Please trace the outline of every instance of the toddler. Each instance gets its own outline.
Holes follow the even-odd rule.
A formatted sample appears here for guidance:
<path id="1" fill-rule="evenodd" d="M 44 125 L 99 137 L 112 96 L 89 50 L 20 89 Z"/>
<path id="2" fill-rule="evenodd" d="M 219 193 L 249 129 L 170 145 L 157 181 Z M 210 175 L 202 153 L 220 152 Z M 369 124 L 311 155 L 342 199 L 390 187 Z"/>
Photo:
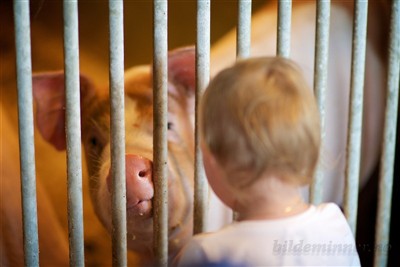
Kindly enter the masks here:
<path id="1" fill-rule="evenodd" d="M 312 91 L 307 84 L 299 68 L 293 61 L 279 57 L 263 57 L 239 61 L 233 66 L 222 71 L 211 81 L 202 98 L 200 111 L 201 143 L 205 170 L 210 186 L 219 198 L 237 214 L 238 220 L 216 232 L 196 235 L 183 249 L 180 254 L 178 265 L 185 266 L 222 261 L 249 266 L 321 266 L 325 265 L 346 266 L 360 266 L 353 235 L 339 207 L 331 202 L 314 206 L 304 202 L 301 196 L 299 188 L 310 183 L 319 158 L 320 142 L 320 120 L 317 106 Z"/>

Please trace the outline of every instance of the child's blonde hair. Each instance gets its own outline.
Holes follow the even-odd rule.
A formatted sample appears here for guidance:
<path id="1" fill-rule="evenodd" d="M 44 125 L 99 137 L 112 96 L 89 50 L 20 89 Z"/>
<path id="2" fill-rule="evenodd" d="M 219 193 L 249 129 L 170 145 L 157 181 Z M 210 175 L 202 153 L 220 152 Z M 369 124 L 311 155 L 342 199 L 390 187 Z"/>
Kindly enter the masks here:
<path id="1" fill-rule="evenodd" d="M 320 121 L 318 109 L 312 91 L 307 84 L 299 68 L 293 61 L 279 57 L 265 57 L 242 60 L 233 66 L 222 71 L 211 81 L 203 96 L 201 104 L 200 123 L 203 140 L 210 151 L 225 170 L 228 178 L 233 177 L 238 177 L 238 181 L 231 181 L 235 187 L 244 187 L 253 183 L 261 174 L 266 173 L 272 174 L 289 182 L 301 185 L 309 183 L 312 177 L 319 157 L 320 141 Z"/>

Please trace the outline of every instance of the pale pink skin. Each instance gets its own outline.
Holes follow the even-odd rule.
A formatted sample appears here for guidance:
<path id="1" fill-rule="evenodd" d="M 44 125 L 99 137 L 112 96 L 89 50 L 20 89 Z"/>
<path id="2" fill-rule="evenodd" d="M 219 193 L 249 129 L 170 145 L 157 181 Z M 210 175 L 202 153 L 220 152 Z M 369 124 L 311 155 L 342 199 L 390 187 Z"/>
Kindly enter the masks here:
<path id="1" fill-rule="evenodd" d="M 235 197 L 233 193 L 232 186 L 226 179 L 226 174 L 224 170 L 220 165 L 204 143 L 202 141 L 201 147 L 205 172 L 210 186 L 213 191 L 224 204 L 229 208 L 234 209 Z"/>
<path id="2" fill-rule="evenodd" d="M 128 247 L 140 254 L 142 260 L 150 262 L 153 258 L 153 215 L 152 202 L 154 195 L 152 168 L 153 152 L 153 119 L 151 66 L 139 66 L 125 72 L 125 86 L 126 174 L 127 226 Z M 193 183 L 194 146 L 193 142 L 194 60 L 194 47 L 174 51 L 169 54 L 168 117 L 169 128 L 168 133 L 168 181 L 169 203 L 169 253 L 172 258 L 191 235 L 192 231 Z M 81 102 L 82 140 L 85 150 L 87 166 L 90 178 L 89 182 L 91 195 L 96 213 L 110 233 L 112 229 L 111 212 L 112 177 L 110 173 L 110 154 L 109 129 L 110 121 L 108 96 L 98 95 L 98 91 L 87 77 L 81 75 Z M 37 103 L 37 121 L 39 129 L 44 138 L 59 150 L 65 149 L 64 122 L 64 108 L 65 102 L 63 72 L 36 74 L 33 80 L 34 97 Z"/>
<path id="3" fill-rule="evenodd" d="M 298 186 L 293 183 L 287 183 L 273 173 L 262 173 L 250 186 L 243 188 L 239 188 L 231 181 L 238 181 L 238 177 L 235 178 L 235 173 L 227 173 L 227 170 L 218 161 L 203 141 L 201 146 L 203 158 L 204 167 L 207 178 L 211 188 L 218 198 L 228 207 L 236 212 L 236 219 L 240 221 L 247 220 L 256 220 L 279 219 L 295 215 L 305 211 L 309 207 L 303 200 Z"/>

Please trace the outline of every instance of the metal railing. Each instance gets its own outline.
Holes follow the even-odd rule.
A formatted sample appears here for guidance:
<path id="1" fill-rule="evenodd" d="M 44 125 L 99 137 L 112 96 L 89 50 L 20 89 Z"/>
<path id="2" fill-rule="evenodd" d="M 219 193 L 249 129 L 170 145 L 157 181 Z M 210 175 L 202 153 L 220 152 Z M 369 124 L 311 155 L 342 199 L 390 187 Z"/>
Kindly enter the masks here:
<path id="1" fill-rule="evenodd" d="M 32 78 L 29 12 L 29 1 L 14 0 L 14 8 L 17 60 L 17 74 L 22 193 L 25 262 L 26 266 L 39 266 L 38 226 L 37 217 L 35 164 L 33 130 Z M 82 188 L 79 78 L 78 11 L 77 1 L 64 0 L 64 38 L 66 89 L 66 127 L 68 179 L 68 210 L 70 238 L 70 266 L 84 266 Z M 124 96 L 124 70 L 123 1 L 109 0 L 110 22 L 110 86 L 111 108 L 111 172 L 113 176 L 112 220 L 113 224 L 113 266 L 127 266 L 126 210 Z M 154 83 L 154 177 L 155 191 L 154 210 L 155 250 L 158 264 L 165 267 L 168 263 L 168 232 L 167 141 L 166 137 L 167 131 L 168 43 L 168 11 L 167 1 L 154 0 L 154 60 L 153 65 Z M 355 4 L 353 36 L 353 47 L 350 90 L 351 94 L 351 101 L 349 113 L 349 128 L 344 207 L 345 215 L 354 234 L 356 230 L 357 207 L 360 170 L 363 95 L 365 69 L 366 37 L 368 5 L 366 1 L 356 0 Z M 392 194 L 399 83 L 400 41 L 400 26 L 399 1 L 392 1 L 391 16 L 389 69 L 387 83 L 387 98 L 383 150 L 381 161 L 381 167 L 376 240 L 376 244 L 388 244 L 391 200 Z M 321 125 L 323 130 L 325 125 L 325 92 L 327 87 L 330 14 L 331 1 L 318 1 L 317 5 L 314 89 L 322 118 Z M 197 0 L 196 80 L 196 110 L 202 93 L 209 81 L 210 65 L 210 1 Z M 194 234 L 204 231 L 204 221 L 207 208 L 207 195 L 208 189 L 202 165 L 196 114 L 195 149 L 195 177 Z M 237 58 L 245 58 L 251 56 L 251 21 L 252 3 L 248 0 L 238 1 Z M 287 0 L 278 2 L 278 18 L 277 55 L 290 57 L 290 35 L 292 2 Z M 312 203 L 317 204 L 322 201 L 321 174 L 318 168 L 310 193 Z M 385 266 L 387 262 L 387 251 L 375 250 L 375 266 Z M 322 139 L 326 136 L 322 130 Z"/>

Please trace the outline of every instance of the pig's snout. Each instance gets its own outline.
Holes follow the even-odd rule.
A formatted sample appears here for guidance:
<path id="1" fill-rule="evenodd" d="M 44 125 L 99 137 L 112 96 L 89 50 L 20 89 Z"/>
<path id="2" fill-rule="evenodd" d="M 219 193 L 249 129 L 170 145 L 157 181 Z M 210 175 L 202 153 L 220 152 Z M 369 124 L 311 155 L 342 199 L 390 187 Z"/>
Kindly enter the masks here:
<path id="1" fill-rule="evenodd" d="M 154 191 L 152 179 L 152 162 L 148 159 L 144 157 L 132 154 L 126 154 L 126 189 L 127 209 L 128 213 L 133 213 L 133 215 L 139 215 L 141 216 L 150 214 L 152 206 L 151 201 L 154 195 Z M 112 191 L 112 176 L 110 172 L 107 178 L 107 183 L 108 189 L 111 194 Z"/>

